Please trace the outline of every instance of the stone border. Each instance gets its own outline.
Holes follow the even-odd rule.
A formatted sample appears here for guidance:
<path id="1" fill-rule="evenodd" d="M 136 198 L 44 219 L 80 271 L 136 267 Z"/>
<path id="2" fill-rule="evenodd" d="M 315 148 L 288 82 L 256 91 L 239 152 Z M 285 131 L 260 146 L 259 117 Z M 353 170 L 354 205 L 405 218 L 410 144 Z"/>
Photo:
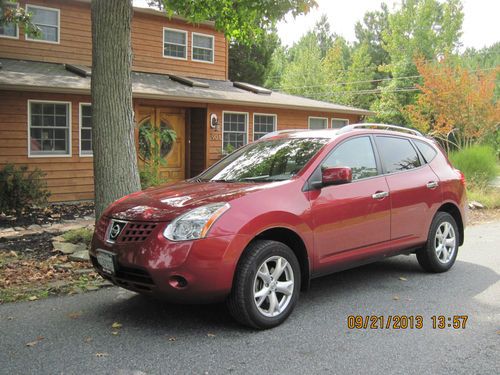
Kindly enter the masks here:
<path id="1" fill-rule="evenodd" d="M 0 239 L 4 238 L 8 240 L 18 238 L 23 236 L 44 233 L 48 233 L 55 234 L 60 232 L 64 232 L 70 230 L 77 229 L 85 227 L 93 228 L 95 223 L 95 218 L 91 217 L 87 217 L 83 219 L 71 220 L 66 220 L 59 223 L 38 225 L 36 224 L 31 225 L 26 228 L 22 227 L 13 227 L 8 228 L 0 229 Z"/>

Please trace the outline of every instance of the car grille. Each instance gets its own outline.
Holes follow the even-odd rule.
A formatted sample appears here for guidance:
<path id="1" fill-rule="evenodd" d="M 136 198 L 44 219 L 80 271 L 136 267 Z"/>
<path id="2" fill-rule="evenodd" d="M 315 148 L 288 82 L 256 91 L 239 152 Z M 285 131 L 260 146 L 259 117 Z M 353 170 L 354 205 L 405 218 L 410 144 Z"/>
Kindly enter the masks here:
<path id="1" fill-rule="evenodd" d="M 145 241 L 157 226 L 157 224 L 155 223 L 131 222 L 128 222 L 123 229 L 116 242 L 140 242 Z"/>
<path id="2" fill-rule="evenodd" d="M 142 291 L 152 291 L 155 285 L 153 280 L 149 273 L 144 269 L 133 267 L 126 267 L 119 264 L 118 263 L 115 275 L 110 275 L 102 271 L 102 269 L 98 263 L 96 257 L 91 256 L 91 261 L 93 265 L 103 277 L 111 281 L 116 285 L 126 288 Z"/>

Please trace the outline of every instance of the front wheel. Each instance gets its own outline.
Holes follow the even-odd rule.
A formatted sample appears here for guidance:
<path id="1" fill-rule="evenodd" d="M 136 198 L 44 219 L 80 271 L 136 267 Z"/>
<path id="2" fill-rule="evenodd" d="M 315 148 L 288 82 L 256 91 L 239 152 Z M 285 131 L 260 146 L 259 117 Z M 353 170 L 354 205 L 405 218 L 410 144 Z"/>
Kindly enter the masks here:
<path id="1" fill-rule="evenodd" d="M 421 267 L 426 271 L 435 273 L 444 272 L 451 268 L 455 262 L 458 252 L 458 248 L 460 241 L 458 228 L 456 222 L 452 216 L 445 212 L 438 212 L 435 216 L 432 222 L 425 247 L 417 251 L 417 259 Z"/>
<path id="2" fill-rule="evenodd" d="M 238 265 L 232 290 L 227 302 L 229 310 L 233 317 L 242 324 L 259 329 L 267 329 L 277 326 L 287 319 L 297 302 L 300 289 L 301 277 L 299 263 L 293 251 L 283 243 L 269 240 L 256 240 L 249 245 Z"/>

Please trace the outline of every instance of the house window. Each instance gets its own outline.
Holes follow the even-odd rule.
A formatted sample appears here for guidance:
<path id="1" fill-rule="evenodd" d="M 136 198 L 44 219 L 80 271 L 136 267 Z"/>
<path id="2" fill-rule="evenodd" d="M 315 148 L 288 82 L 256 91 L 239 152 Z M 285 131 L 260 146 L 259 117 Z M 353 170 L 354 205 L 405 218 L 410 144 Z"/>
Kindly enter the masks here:
<path id="1" fill-rule="evenodd" d="M 309 117 L 309 129 L 315 130 L 320 129 L 326 129 L 328 126 L 328 120 L 327 118 L 315 117 Z"/>
<path id="2" fill-rule="evenodd" d="M 7 23 L 3 24 L 0 24 L 0 37 L 17 38 L 18 38 L 18 28 L 16 24 L 12 23 Z M 13 11 L 18 7 L 18 3 L 4 3 L 3 7 L 0 7 L 0 15 L 2 15 L 7 11 Z"/>
<path id="3" fill-rule="evenodd" d="M 213 63 L 214 59 L 214 37 L 210 35 L 199 34 L 197 33 L 192 33 L 192 60 L 197 61 L 208 62 Z"/>
<path id="4" fill-rule="evenodd" d="M 335 129 L 339 129 L 349 124 L 349 120 L 348 119 L 336 118 L 332 118 L 332 128 Z"/>
<path id="5" fill-rule="evenodd" d="M 60 13 L 59 9 L 49 8 L 31 5 L 27 5 L 26 8 L 27 12 L 32 14 L 32 21 L 41 31 L 41 36 L 38 38 L 32 38 L 28 35 L 26 35 L 26 39 L 30 40 L 50 42 L 53 43 L 59 43 L 60 19 Z"/>
<path id="6" fill-rule="evenodd" d="M 91 156 L 93 152 L 92 141 L 92 108 L 90 104 L 85 104 L 81 103 L 80 106 L 80 156 Z"/>
<path id="7" fill-rule="evenodd" d="M 254 141 L 259 139 L 266 134 L 272 132 L 276 130 L 276 115 L 254 114 L 254 133 L 253 137 Z"/>
<path id="8" fill-rule="evenodd" d="M 174 58 L 179 59 L 187 59 L 187 32 L 180 30 L 164 28 L 164 57 Z"/>
<path id="9" fill-rule="evenodd" d="M 47 102 L 29 101 L 29 132 L 30 136 L 29 145 L 29 155 L 38 156 L 47 156 L 70 155 L 70 103 L 62 102 Z"/>
<path id="10" fill-rule="evenodd" d="M 230 152 L 240 147 L 241 147 L 247 143 L 247 127 L 248 115 L 244 113 L 224 112 L 223 117 L 223 150 L 226 152 Z"/>

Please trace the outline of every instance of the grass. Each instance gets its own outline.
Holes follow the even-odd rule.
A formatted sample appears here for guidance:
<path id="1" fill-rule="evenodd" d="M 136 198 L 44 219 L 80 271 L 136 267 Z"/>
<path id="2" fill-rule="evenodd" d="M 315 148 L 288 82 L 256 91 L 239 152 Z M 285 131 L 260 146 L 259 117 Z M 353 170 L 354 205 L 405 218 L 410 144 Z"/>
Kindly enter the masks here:
<path id="1" fill-rule="evenodd" d="M 83 243 L 89 246 L 92 239 L 93 233 L 93 231 L 87 228 L 78 228 L 80 229 L 75 229 L 65 232 L 62 236 L 67 242 L 75 244 L 79 243 Z"/>
<path id="2" fill-rule="evenodd" d="M 476 201 L 482 204 L 489 209 L 496 209 L 500 208 L 500 189 L 496 188 L 482 188 L 484 189 L 476 188 L 470 188 L 467 192 L 468 201 Z"/>

